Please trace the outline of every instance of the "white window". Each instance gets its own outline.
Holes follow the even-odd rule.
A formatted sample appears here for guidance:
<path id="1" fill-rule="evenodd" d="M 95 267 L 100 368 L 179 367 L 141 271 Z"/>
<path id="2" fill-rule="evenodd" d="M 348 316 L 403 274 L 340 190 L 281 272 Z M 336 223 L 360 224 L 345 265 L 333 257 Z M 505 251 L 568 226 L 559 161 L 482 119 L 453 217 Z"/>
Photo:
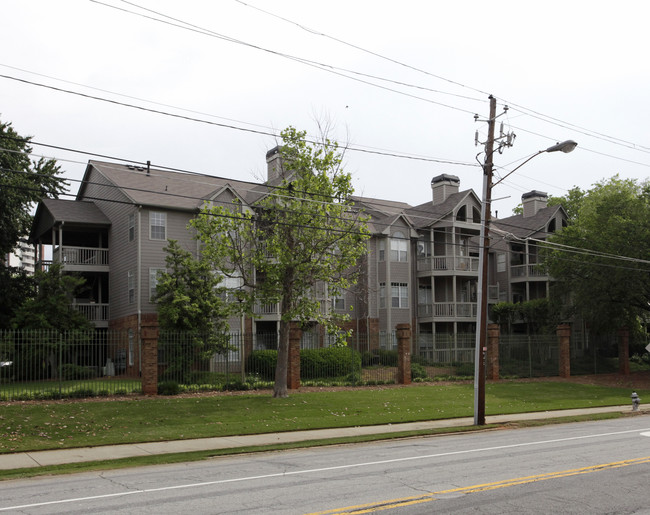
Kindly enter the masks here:
<path id="1" fill-rule="evenodd" d="M 384 261 L 385 259 L 385 252 L 386 242 L 383 238 L 379 240 L 379 261 Z"/>
<path id="2" fill-rule="evenodd" d="M 242 277 L 238 276 L 232 277 L 223 276 L 220 286 L 224 288 L 221 294 L 221 297 L 224 301 L 229 302 L 237 300 L 236 292 L 242 289 L 243 285 L 243 281 Z"/>
<path id="3" fill-rule="evenodd" d="M 397 261 L 406 262 L 408 253 L 407 251 L 408 247 L 408 241 L 404 235 L 400 232 L 395 232 L 392 237 L 390 241 L 390 257 L 391 261 Z"/>
<path id="4" fill-rule="evenodd" d="M 391 306 L 395 308 L 408 308 L 408 285 L 405 283 L 391 283 Z"/>
<path id="5" fill-rule="evenodd" d="M 133 271 L 129 270 L 127 273 L 127 283 L 128 299 L 128 303 L 131 304 L 135 302 L 135 275 Z"/>
<path id="6" fill-rule="evenodd" d="M 336 296 L 331 299 L 332 305 L 332 309 L 338 311 L 346 310 L 345 309 L 345 298 L 341 296 Z"/>
<path id="7" fill-rule="evenodd" d="M 506 270 L 506 254 L 504 253 L 498 253 L 497 256 L 497 272 L 505 272 Z"/>
<path id="8" fill-rule="evenodd" d="M 128 218 L 128 241 L 134 241 L 135 237 L 135 216 L 134 214 L 130 214 Z"/>
<path id="9" fill-rule="evenodd" d="M 150 295 L 149 297 L 151 302 L 154 302 L 156 298 L 158 281 L 159 281 L 161 274 L 167 270 L 164 268 L 149 268 L 149 287 Z"/>
<path id="10" fill-rule="evenodd" d="M 149 216 L 150 224 L 150 239 L 155 240 L 166 240 L 166 213 L 162 212 L 155 212 L 151 211 Z"/>
<path id="11" fill-rule="evenodd" d="M 380 308 L 385 308 L 386 306 L 386 288 L 385 283 L 380 283 L 379 287 L 380 301 Z"/>

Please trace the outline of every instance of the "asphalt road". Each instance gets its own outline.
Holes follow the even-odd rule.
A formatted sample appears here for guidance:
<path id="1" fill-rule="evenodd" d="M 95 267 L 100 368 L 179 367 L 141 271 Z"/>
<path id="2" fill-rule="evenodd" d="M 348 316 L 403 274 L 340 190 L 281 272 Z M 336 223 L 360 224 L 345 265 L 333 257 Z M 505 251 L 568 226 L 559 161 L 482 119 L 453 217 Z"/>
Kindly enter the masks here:
<path id="1" fill-rule="evenodd" d="M 177 514 L 244 513 L 248 514 L 369 513 L 380 511 L 387 514 L 460 513 L 650 513 L 650 499 L 646 494 L 650 475 L 650 415 L 641 415 L 609 421 L 576 423 L 515 430 L 503 430 L 362 444 L 225 457 L 194 463 L 0 482 L 0 513 L 44 514 L 48 513 Z"/>

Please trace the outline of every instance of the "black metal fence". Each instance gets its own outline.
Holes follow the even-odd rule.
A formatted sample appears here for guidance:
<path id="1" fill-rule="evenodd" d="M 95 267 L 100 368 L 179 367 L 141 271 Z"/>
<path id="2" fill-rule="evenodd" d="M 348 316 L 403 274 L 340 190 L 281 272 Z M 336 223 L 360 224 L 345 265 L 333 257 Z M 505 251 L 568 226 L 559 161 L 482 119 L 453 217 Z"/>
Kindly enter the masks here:
<path id="1" fill-rule="evenodd" d="M 133 394 L 142 392 L 141 345 L 134 331 L 99 330 L 88 332 L 66 332 L 15 330 L 0 332 L 0 400 L 20 400 L 66 398 Z M 161 333 L 158 340 L 158 376 L 160 394 L 232 389 L 241 390 L 272 387 L 277 363 L 277 340 L 256 335 L 235 333 L 206 337 L 192 333 Z M 305 386 L 361 385 L 395 383 L 397 375 L 397 351 L 381 349 L 369 350 L 368 339 L 353 336 L 345 347 L 331 346 L 332 340 L 324 341 L 319 348 L 310 337 L 301 350 L 301 384 Z M 416 366 L 415 379 L 425 380 L 429 377 Z"/>

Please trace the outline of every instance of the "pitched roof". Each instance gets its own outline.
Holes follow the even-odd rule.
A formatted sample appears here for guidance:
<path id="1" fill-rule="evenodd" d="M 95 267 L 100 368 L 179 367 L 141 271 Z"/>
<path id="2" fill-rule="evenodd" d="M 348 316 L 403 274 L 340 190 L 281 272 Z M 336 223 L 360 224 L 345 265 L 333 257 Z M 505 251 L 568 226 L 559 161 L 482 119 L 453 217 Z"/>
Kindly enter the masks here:
<path id="1" fill-rule="evenodd" d="M 416 227 L 426 227 L 452 213 L 455 208 L 464 201 L 467 196 L 476 194 L 471 190 L 465 190 L 460 192 L 451 194 L 446 198 L 444 202 L 436 204 L 429 202 L 413 207 L 406 211 L 406 214 L 413 220 Z"/>
<path id="2" fill-rule="evenodd" d="M 112 224 L 108 218 L 94 202 L 44 198 L 38 205 L 29 239 L 29 241 L 34 242 L 45 236 L 50 236 L 47 234 L 54 225 L 62 222 L 69 226 L 81 225 L 86 226 L 108 227 Z"/>
<path id="3" fill-rule="evenodd" d="M 500 230 L 509 233 L 518 238 L 526 238 L 538 233 L 543 237 L 548 235 L 547 228 L 548 222 L 555 217 L 560 210 L 564 212 L 563 206 L 556 205 L 539 209 L 535 215 L 527 217 L 520 215 L 516 215 L 501 219 L 493 219 L 491 223 Z"/>
<path id="4" fill-rule="evenodd" d="M 201 207 L 203 203 L 225 187 L 229 187 L 248 204 L 253 203 L 263 195 L 267 189 L 264 185 L 233 179 L 158 169 L 149 169 L 139 166 L 133 166 L 90 160 L 84 178 L 84 183 L 88 180 L 92 169 L 96 170 L 115 186 L 135 204 L 153 206 L 163 206 L 170 209 L 190 210 L 194 211 Z M 83 200 L 86 188 L 83 183 L 77 196 L 77 200 Z"/>

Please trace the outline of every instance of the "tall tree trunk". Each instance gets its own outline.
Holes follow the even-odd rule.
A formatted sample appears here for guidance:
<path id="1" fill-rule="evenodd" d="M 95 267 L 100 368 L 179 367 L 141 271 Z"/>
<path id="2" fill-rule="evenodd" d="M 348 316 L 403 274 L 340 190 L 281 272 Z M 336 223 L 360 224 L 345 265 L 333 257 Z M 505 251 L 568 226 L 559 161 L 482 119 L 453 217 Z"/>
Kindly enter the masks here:
<path id="1" fill-rule="evenodd" d="M 287 381 L 288 369 L 288 355 L 289 343 L 290 323 L 282 320 L 280 322 L 279 340 L 278 343 L 278 352 L 273 397 L 278 398 L 284 398 L 288 397 Z"/>

